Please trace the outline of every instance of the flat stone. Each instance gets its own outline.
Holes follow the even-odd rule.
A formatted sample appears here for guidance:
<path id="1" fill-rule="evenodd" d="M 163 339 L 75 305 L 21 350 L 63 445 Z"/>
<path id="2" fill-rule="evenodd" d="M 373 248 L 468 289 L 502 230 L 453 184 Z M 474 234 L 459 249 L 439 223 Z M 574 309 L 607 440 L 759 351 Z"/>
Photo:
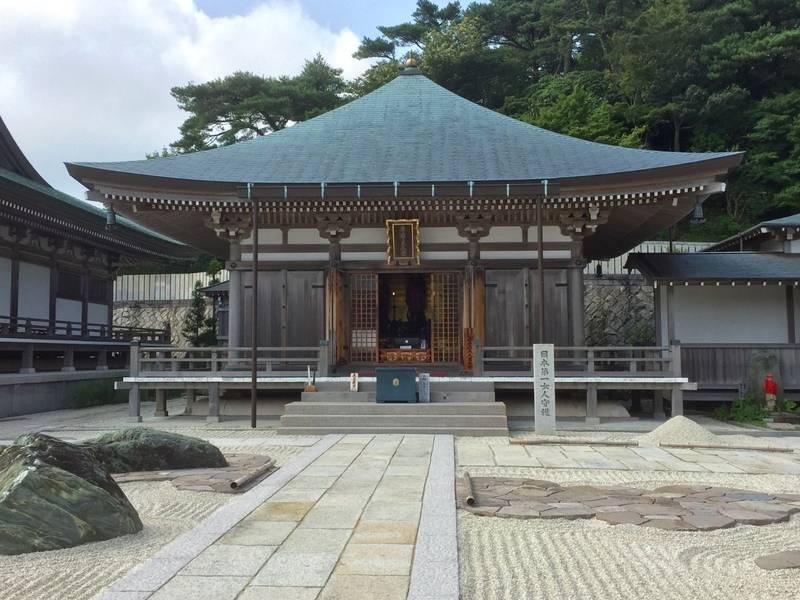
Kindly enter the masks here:
<path id="1" fill-rule="evenodd" d="M 251 576 L 256 574 L 275 550 L 276 546 L 244 546 L 216 544 L 206 549 L 193 560 L 181 571 L 181 575 L 216 576 Z"/>
<path id="2" fill-rule="evenodd" d="M 645 518 L 638 513 L 627 511 L 622 511 L 618 512 L 598 512 L 596 516 L 598 519 L 614 525 L 623 524 L 628 524 L 639 525 L 645 522 Z"/>
<path id="3" fill-rule="evenodd" d="M 241 546 L 276 546 L 281 544 L 297 525 L 297 522 L 264 521 L 254 520 L 247 518 L 232 529 L 219 540 L 218 544 L 231 544 Z"/>
<path id="4" fill-rule="evenodd" d="M 292 532 L 280 547 L 280 554 L 322 554 L 338 557 L 345 546 L 351 534 L 349 530 L 331 529 L 324 529 L 298 528 Z"/>
<path id="5" fill-rule="evenodd" d="M 194 600 L 234 600 L 242 589 L 247 585 L 249 577 L 210 577 L 177 575 L 150 597 L 154 600 L 174 600 L 180 598 L 190 598 Z"/>
<path id="6" fill-rule="evenodd" d="M 494 514 L 500 517 L 515 518 L 538 518 L 543 511 L 524 504 L 519 504 L 500 508 Z M 545 505 L 537 505 L 542 506 L 546 509 L 550 509 L 550 507 Z"/>
<path id="7" fill-rule="evenodd" d="M 746 491 L 733 491 L 731 492 L 725 492 L 724 497 L 730 501 L 768 501 L 775 500 L 775 496 L 770 494 Z"/>
<path id="8" fill-rule="evenodd" d="M 664 530 L 681 531 L 690 531 L 695 530 L 695 527 L 686 522 L 682 519 L 672 519 L 654 518 L 646 521 L 642 526 L 656 528 Z"/>
<path id="9" fill-rule="evenodd" d="M 474 507 L 466 507 L 466 510 L 476 515 L 483 516 L 495 516 L 499 511 L 503 507 L 496 506 L 492 507 L 472 506 Z"/>
<path id="10" fill-rule="evenodd" d="M 683 521 L 689 524 L 695 528 L 702 531 L 713 530 L 731 527 L 737 522 L 731 518 L 718 513 L 693 513 L 693 514 L 682 517 Z"/>
<path id="11" fill-rule="evenodd" d="M 706 486 L 676 485 L 660 486 L 650 493 L 678 493 L 683 495 L 687 495 L 705 491 L 710 489 Z"/>
<path id="12" fill-rule="evenodd" d="M 800 568 L 800 550 L 789 550 L 761 556 L 755 559 L 755 563 L 761 568 L 766 570 L 789 569 Z"/>
<path id="13" fill-rule="evenodd" d="M 541 513 L 540 517 L 547 519 L 554 518 L 578 519 L 583 518 L 591 518 L 595 515 L 595 511 L 588 507 L 579 508 L 577 507 L 557 507 Z"/>
<path id="14" fill-rule="evenodd" d="M 319 596 L 318 600 L 405 600 L 409 585 L 409 576 L 356 575 L 334 574 Z"/>
<path id="15" fill-rule="evenodd" d="M 386 544 L 348 544 L 341 556 L 336 568 L 336 573 L 346 575 L 409 575 L 410 571 L 414 545 Z"/>
<path id="16" fill-rule="evenodd" d="M 417 523 L 419 519 L 422 504 L 419 502 L 400 502 L 378 501 L 372 501 L 366 506 L 361 519 L 368 521 L 396 521 Z"/>
<path id="17" fill-rule="evenodd" d="M 268 501 L 250 514 L 249 518 L 255 520 L 278 521 L 293 521 L 298 522 L 302 520 L 314 504 L 313 502 L 293 501 L 278 501 L 274 502 Z"/>
<path id="18" fill-rule="evenodd" d="M 295 587 L 321 587 L 325 585 L 336 564 L 338 555 L 307 553 L 286 553 L 282 548 L 268 560 L 266 564 L 251 581 L 252 585 L 280 587 L 286 586 Z M 173 596 L 173 600 L 184 596 Z M 185 598 L 193 598 L 190 594 Z M 306 549 L 312 550 L 313 546 Z"/>
<path id="19" fill-rule="evenodd" d="M 658 504 L 636 504 L 627 506 L 627 509 L 633 512 L 636 512 L 645 516 L 665 515 L 676 516 L 688 515 L 691 511 L 679 506 L 673 506 Z"/>
<path id="20" fill-rule="evenodd" d="M 720 513 L 735 520 L 740 523 L 754 525 L 767 524 L 784 521 L 788 520 L 789 516 L 788 513 L 769 513 L 759 512 L 736 508 L 725 507 L 720 509 Z"/>
<path id="21" fill-rule="evenodd" d="M 771 512 L 780 513 L 785 512 L 791 514 L 800 511 L 800 507 L 784 504 L 779 502 L 761 501 L 738 501 L 727 506 L 758 512 L 773 513 Z"/>
<path id="22" fill-rule="evenodd" d="M 361 520 L 357 525 L 350 540 L 350 544 L 414 544 L 417 532 L 417 527 L 415 523 L 402 522 L 384 521 L 374 522 Z"/>
<path id="23" fill-rule="evenodd" d="M 548 497 L 548 503 L 553 502 L 578 502 L 598 500 L 606 498 L 607 494 L 593 490 L 578 490 L 569 488 L 562 491 L 555 492 Z"/>
<path id="24" fill-rule="evenodd" d="M 245 589 L 236 600 L 315 600 L 317 597 L 321 588 L 315 587 L 279 587 L 257 586 L 252 586 Z"/>

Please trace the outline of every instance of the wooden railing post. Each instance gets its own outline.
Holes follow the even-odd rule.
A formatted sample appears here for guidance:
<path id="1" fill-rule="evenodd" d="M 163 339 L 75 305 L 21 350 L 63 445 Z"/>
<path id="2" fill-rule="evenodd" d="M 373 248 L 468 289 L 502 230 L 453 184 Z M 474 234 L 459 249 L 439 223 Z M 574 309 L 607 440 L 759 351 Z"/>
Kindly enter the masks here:
<path id="1" fill-rule="evenodd" d="M 671 416 L 683 415 L 683 391 L 680 384 L 673 384 L 671 395 Z M 681 354 L 680 341 L 674 340 L 671 346 L 671 369 L 673 376 L 677 378 L 681 377 Z"/>
<path id="2" fill-rule="evenodd" d="M 97 354 L 96 370 L 108 370 L 108 352 L 105 350 L 100 350 Z"/>
<path id="3" fill-rule="evenodd" d="M 211 355 L 211 371 L 216 373 L 219 369 L 218 362 L 218 353 L 216 350 L 212 350 Z"/>
<path id="4" fill-rule="evenodd" d="M 484 373 L 484 360 L 483 347 L 480 339 L 473 339 L 472 346 L 473 376 L 482 376 Z"/>
<path id="5" fill-rule="evenodd" d="M 595 355 L 593 349 L 587 349 L 587 372 L 592 374 L 595 370 Z"/>
<path id="6" fill-rule="evenodd" d="M 319 343 L 319 349 L 317 371 L 319 377 L 327 377 L 329 372 L 329 344 L 328 340 L 321 340 Z"/>
<path id="7" fill-rule="evenodd" d="M 596 385 L 588 382 L 586 392 L 586 416 L 585 421 L 587 425 L 595 426 L 599 426 L 600 422 L 598 408 L 597 389 Z"/>

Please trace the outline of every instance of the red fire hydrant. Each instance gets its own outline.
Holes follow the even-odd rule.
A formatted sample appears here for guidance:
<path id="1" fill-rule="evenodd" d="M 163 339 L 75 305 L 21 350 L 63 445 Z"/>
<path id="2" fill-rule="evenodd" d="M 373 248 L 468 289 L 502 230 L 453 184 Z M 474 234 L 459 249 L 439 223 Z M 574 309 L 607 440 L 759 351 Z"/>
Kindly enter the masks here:
<path id="1" fill-rule="evenodd" d="M 768 373 L 765 378 L 763 384 L 763 390 L 765 394 L 766 404 L 768 410 L 775 410 L 777 398 L 778 389 L 776 381 L 775 381 L 772 373 Z"/>

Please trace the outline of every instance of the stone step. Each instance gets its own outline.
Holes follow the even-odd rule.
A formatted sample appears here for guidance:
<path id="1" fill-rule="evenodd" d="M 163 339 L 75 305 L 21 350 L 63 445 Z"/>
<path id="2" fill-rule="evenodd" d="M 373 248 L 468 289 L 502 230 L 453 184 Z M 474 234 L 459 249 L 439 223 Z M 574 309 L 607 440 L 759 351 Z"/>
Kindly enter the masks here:
<path id="1" fill-rule="evenodd" d="M 361 391 L 357 392 L 345 391 L 318 391 L 314 392 L 302 392 L 301 397 L 301 402 L 314 403 L 376 403 L 376 396 L 375 392 Z"/>
<path id="2" fill-rule="evenodd" d="M 507 427 L 455 427 L 451 426 L 441 427 L 429 427 L 417 426 L 413 427 L 403 426 L 369 427 L 352 426 L 336 427 L 287 427 L 281 426 L 278 430 L 278 434 L 285 435 L 324 435 L 334 433 L 350 433 L 395 434 L 449 434 L 459 436 L 497 436 L 508 437 L 509 433 Z"/>
<path id="3" fill-rule="evenodd" d="M 503 403 L 493 402 L 480 403 L 476 402 L 461 403 L 449 402 L 422 404 L 418 403 L 408 404 L 393 403 L 389 404 L 380 404 L 373 402 L 315 402 L 302 401 L 287 403 L 284 408 L 284 415 L 295 415 L 299 414 L 312 415 L 474 415 L 498 415 L 505 416 L 506 408 Z"/>
<path id="4" fill-rule="evenodd" d="M 281 427 L 346 427 L 350 426 L 363 427 L 479 427 L 507 427 L 507 420 L 505 415 L 444 415 L 431 414 L 391 415 L 385 414 L 381 415 L 371 414 L 366 415 L 354 414 L 284 414 L 281 418 Z"/>
<path id="5" fill-rule="evenodd" d="M 303 392 L 300 399 L 304 402 L 324 403 L 361 402 L 376 402 L 376 393 L 372 391 L 362 391 L 356 392 L 332 390 L 322 390 L 314 392 Z M 440 390 L 431 390 L 431 403 L 465 403 L 469 402 L 482 403 L 495 402 L 495 391 Z"/>

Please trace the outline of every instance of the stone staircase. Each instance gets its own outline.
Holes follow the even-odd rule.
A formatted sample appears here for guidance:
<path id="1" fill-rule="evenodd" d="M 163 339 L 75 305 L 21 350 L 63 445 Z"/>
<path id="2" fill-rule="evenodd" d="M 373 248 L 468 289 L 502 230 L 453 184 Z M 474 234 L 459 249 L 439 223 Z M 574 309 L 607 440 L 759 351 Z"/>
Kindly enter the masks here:
<path id="1" fill-rule="evenodd" d="M 281 419 L 278 433 L 292 435 L 321 435 L 331 433 L 447 433 L 466 436 L 509 436 L 508 431 L 505 404 L 488 399 L 480 394 L 464 392 L 448 392 L 445 401 L 408 404 L 379 404 L 375 402 L 375 392 L 318 391 L 311 393 L 303 393 L 301 401 L 287 404 Z"/>

